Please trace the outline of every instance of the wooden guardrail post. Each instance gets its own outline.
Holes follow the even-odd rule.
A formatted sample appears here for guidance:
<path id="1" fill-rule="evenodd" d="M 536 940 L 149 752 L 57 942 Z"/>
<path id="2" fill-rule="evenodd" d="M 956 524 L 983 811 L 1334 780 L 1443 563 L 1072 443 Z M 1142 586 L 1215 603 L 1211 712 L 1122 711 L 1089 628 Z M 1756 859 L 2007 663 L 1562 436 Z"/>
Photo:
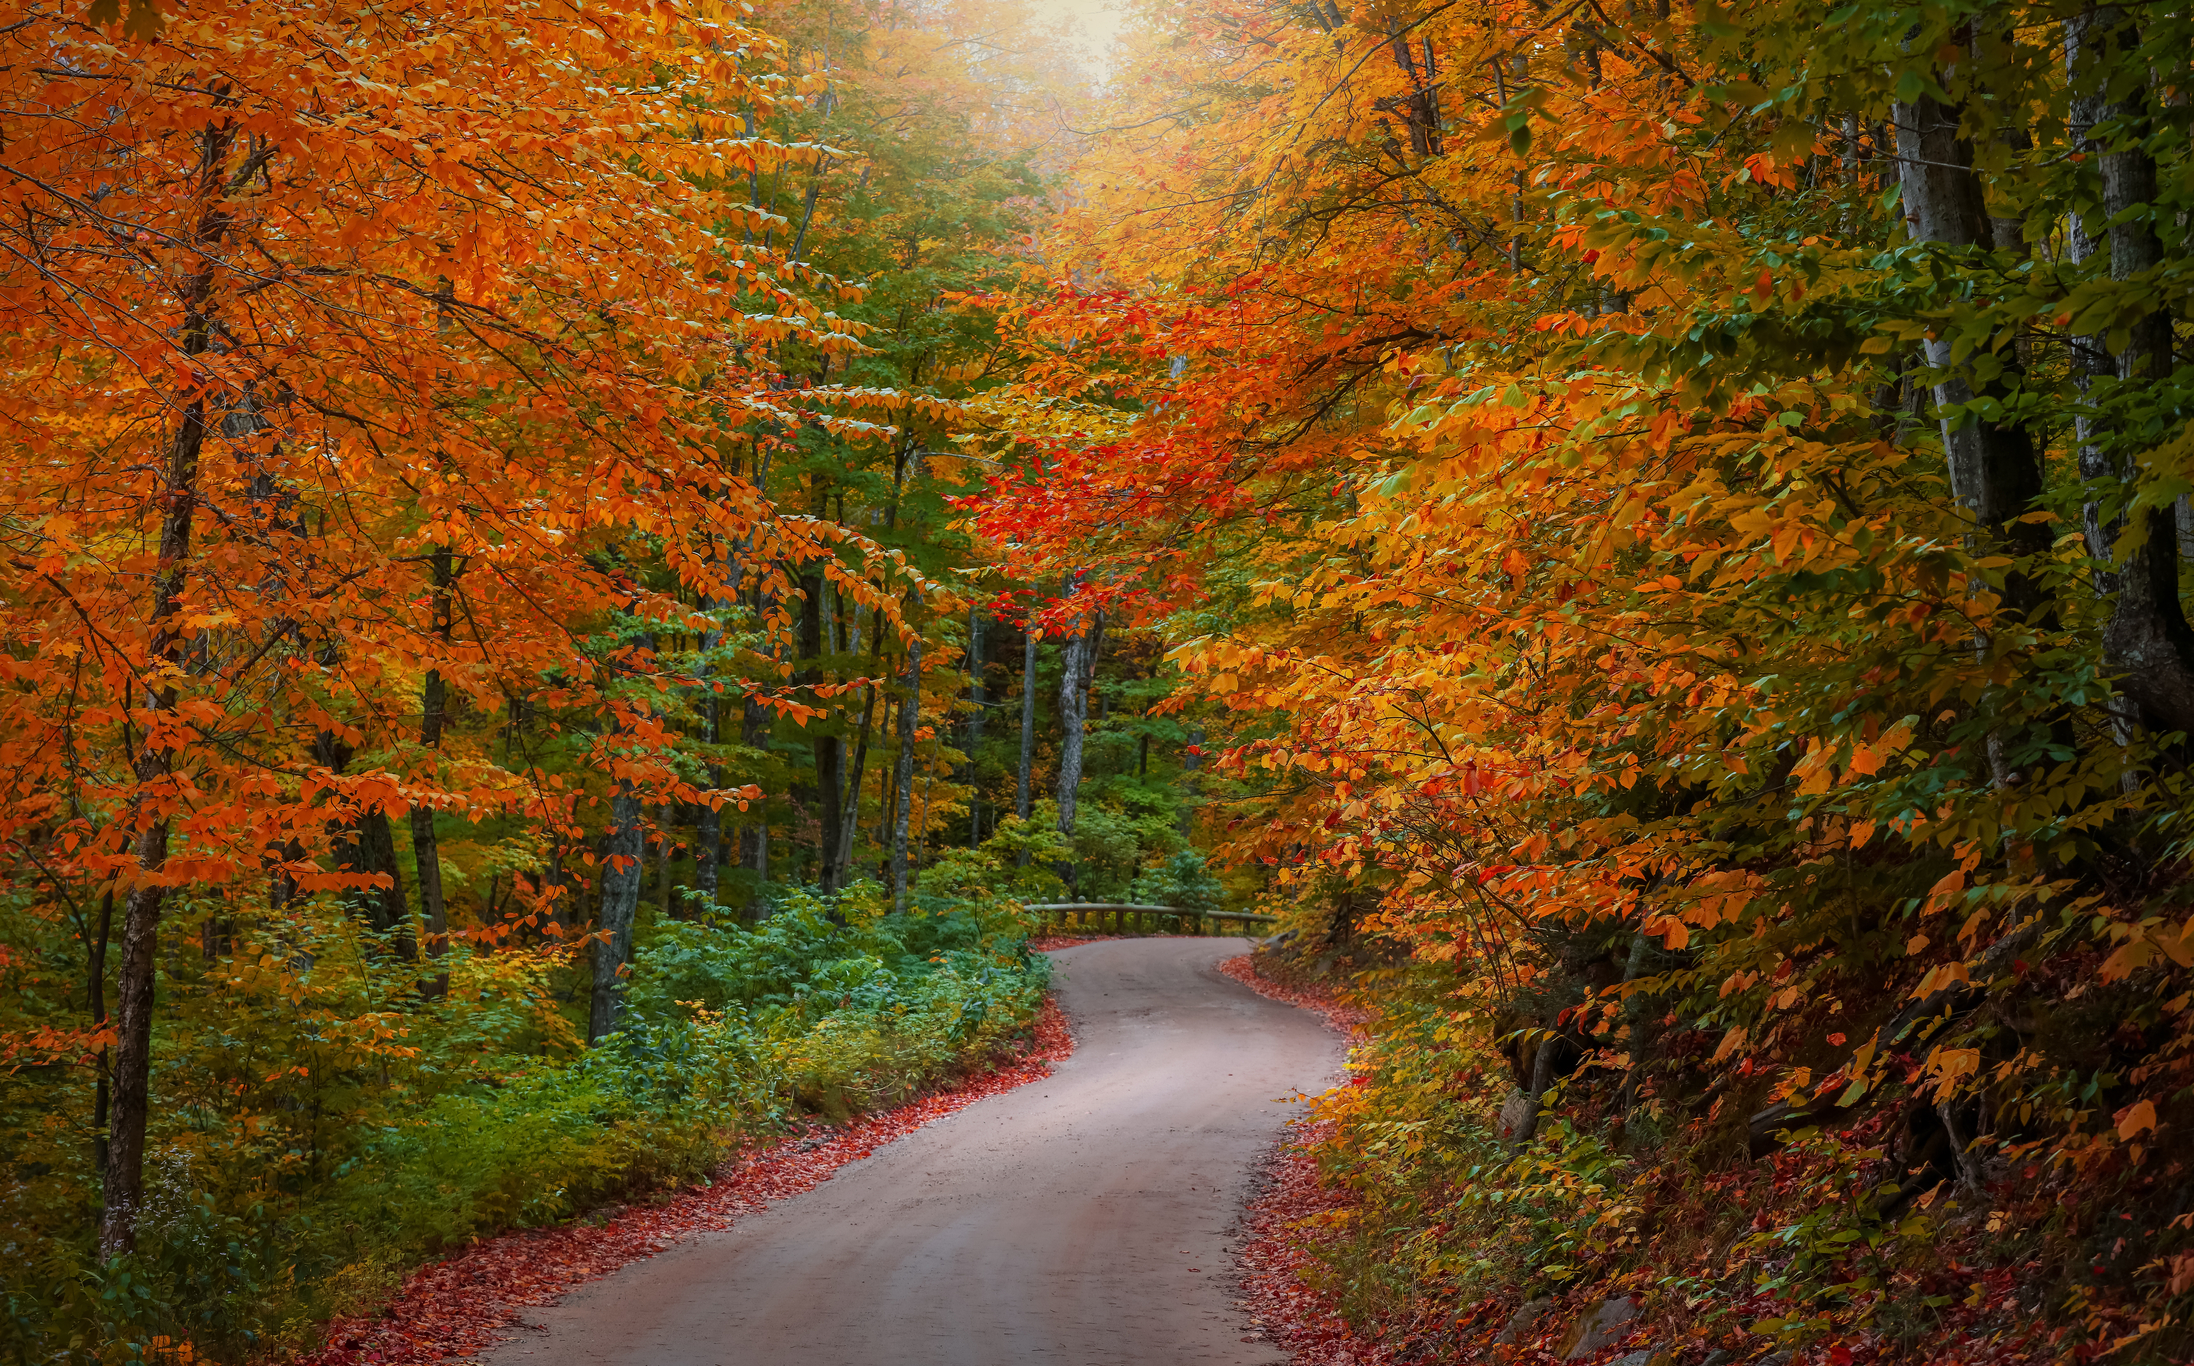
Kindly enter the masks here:
<path id="1" fill-rule="evenodd" d="M 1251 926 L 1273 927 L 1278 917 L 1253 912 L 1189 911 L 1173 907 L 1130 904 L 1131 903 L 1026 903 L 1023 908 L 1040 916 L 1043 924 L 1070 929 L 1093 929 L 1102 934 L 1109 912 L 1113 931 L 1118 934 L 1166 932 L 1182 933 L 1192 928 L 1197 934 L 1247 933 Z"/>

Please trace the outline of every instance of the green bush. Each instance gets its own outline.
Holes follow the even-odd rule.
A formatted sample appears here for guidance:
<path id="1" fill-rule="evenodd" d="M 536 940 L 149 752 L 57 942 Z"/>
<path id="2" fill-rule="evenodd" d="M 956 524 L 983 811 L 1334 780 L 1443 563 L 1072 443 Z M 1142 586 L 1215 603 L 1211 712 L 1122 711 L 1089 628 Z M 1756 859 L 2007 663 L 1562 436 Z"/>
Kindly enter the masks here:
<path id="1" fill-rule="evenodd" d="M 0 1272 L 0 1360 L 125 1362 L 148 1358 L 158 1337 L 189 1341 L 201 1359 L 244 1359 L 307 1345 L 314 1324 L 367 1303 L 421 1256 L 502 1229 L 564 1220 L 594 1205 L 697 1178 L 742 1140 L 778 1131 L 802 1111 L 840 1117 L 900 1101 L 990 1054 L 1032 1018 L 1047 982 L 1048 960 L 1028 952 L 1019 905 L 996 891 L 997 849 L 930 874 L 928 892 L 907 915 L 883 915 L 880 889 L 863 883 L 831 899 L 793 890 L 755 926 L 730 918 L 649 926 L 636 947 L 623 1029 L 592 1049 L 577 1049 L 557 985 L 573 979 L 551 954 L 450 955 L 450 991 L 424 999 L 402 979 L 412 972 L 331 919 L 302 972 L 266 969 L 276 957 L 239 950 L 234 968 L 170 960 L 156 1086 L 165 1103 L 148 1154 L 147 1197 L 137 1252 L 102 1266 L 91 1247 L 97 1182 L 71 1122 L 86 1097 L 12 1085 L 0 1093 L 17 1181 L 0 1193 L 15 1254 Z M 189 1077 L 224 1080 L 192 1091 Z"/>
<path id="2" fill-rule="evenodd" d="M 1175 853 L 1162 864 L 1145 870 L 1136 877 L 1129 891 L 1130 900 L 1137 904 L 1169 906 L 1184 911 L 1206 915 L 1221 910 L 1225 890 L 1208 869 L 1203 854 L 1194 848 L 1184 848 Z"/>

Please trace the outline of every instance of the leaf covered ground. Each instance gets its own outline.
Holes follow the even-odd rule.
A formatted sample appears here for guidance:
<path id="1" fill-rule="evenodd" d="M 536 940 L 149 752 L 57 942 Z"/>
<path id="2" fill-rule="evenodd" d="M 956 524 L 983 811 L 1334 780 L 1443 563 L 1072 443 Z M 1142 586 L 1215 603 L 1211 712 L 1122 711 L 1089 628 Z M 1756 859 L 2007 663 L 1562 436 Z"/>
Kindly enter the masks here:
<path id="1" fill-rule="evenodd" d="M 476 1354 L 505 1336 L 523 1308 L 552 1303 L 572 1289 L 657 1253 L 686 1236 L 730 1227 L 741 1217 L 817 1187 L 839 1168 L 970 1104 L 1039 1079 L 1072 1051 L 1073 1040 L 1062 1011 L 1047 997 L 1029 1039 L 997 1066 L 899 1107 L 834 1126 L 817 1126 L 744 1151 L 717 1168 L 706 1185 L 685 1188 L 660 1205 L 615 1207 L 592 1220 L 556 1228 L 516 1231 L 488 1239 L 413 1273 L 392 1300 L 373 1313 L 330 1324 L 325 1348 L 300 1360 L 300 1366 L 404 1366 Z"/>

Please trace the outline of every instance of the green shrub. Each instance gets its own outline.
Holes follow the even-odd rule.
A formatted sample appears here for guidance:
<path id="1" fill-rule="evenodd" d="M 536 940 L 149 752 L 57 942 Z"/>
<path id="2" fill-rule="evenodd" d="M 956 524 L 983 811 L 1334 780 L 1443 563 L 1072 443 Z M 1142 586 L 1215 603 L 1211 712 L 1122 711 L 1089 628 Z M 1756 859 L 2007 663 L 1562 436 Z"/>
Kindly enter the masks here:
<path id="1" fill-rule="evenodd" d="M 829 900 L 795 889 L 761 923 L 671 922 L 648 927 L 636 948 L 623 1029 L 592 1049 L 579 1049 L 558 984 L 573 980 L 556 953 L 450 954 L 448 993 L 422 999 L 411 967 L 368 944 L 337 914 L 309 941 L 293 916 L 282 953 L 261 952 L 241 919 L 232 962 L 169 959 L 155 1086 L 164 1103 L 151 1142 L 139 1249 L 103 1266 L 92 1249 L 97 1185 L 77 1120 L 88 1108 L 89 1075 L 7 1080 L 0 1102 L 15 1181 L 0 1192 L 14 1254 L 0 1271 L 0 1360 L 125 1362 L 149 1359 L 159 1338 L 189 1342 L 201 1361 L 258 1357 L 308 1344 L 315 1324 L 368 1303 L 422 1256 L 506 1228 L 565 1220 L 595 1204 L 697 1178 L 742 1140 L 778 1131 L 803 1110 L 837 1118 L 903 1100 L 987 1056 L 1033 1017 L 1047 981 L 1048 960 L 1026 951 L 1024 918 L 996 875 L 1011 849 L 942 860 L 910 913 L 884 916 L 880 888 L 863 883 Z"/>
<path id="2" fill-rule="evenodd" d="M 1225 890 L 1208 870 L 1203 853 L 1193 848 L 1183 848 L 1159 865 L 1145 870 L 1137 876 L 1129 891 L 1130 900 L 1137 904 L 1169 906 L 1184 911 L 1206 915 L 1221 910 Z"/>

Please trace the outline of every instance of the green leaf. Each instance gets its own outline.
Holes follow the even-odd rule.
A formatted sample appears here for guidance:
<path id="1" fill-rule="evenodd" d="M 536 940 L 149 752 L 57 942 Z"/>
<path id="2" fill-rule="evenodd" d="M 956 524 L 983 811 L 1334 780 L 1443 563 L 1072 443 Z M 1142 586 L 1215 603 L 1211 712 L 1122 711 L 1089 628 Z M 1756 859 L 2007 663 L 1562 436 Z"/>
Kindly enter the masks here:
<path id="1" fill-rule="evenodd" d="M 143 41 L 151 41 L 163 31 L 165 21 L 152 0 L 130 0 L 123 31 L 126 36 Z M 86 21 L 94 27 L 106 27 L 124 19 L 122 0 L 93 0 L 86 14 Z"/>

